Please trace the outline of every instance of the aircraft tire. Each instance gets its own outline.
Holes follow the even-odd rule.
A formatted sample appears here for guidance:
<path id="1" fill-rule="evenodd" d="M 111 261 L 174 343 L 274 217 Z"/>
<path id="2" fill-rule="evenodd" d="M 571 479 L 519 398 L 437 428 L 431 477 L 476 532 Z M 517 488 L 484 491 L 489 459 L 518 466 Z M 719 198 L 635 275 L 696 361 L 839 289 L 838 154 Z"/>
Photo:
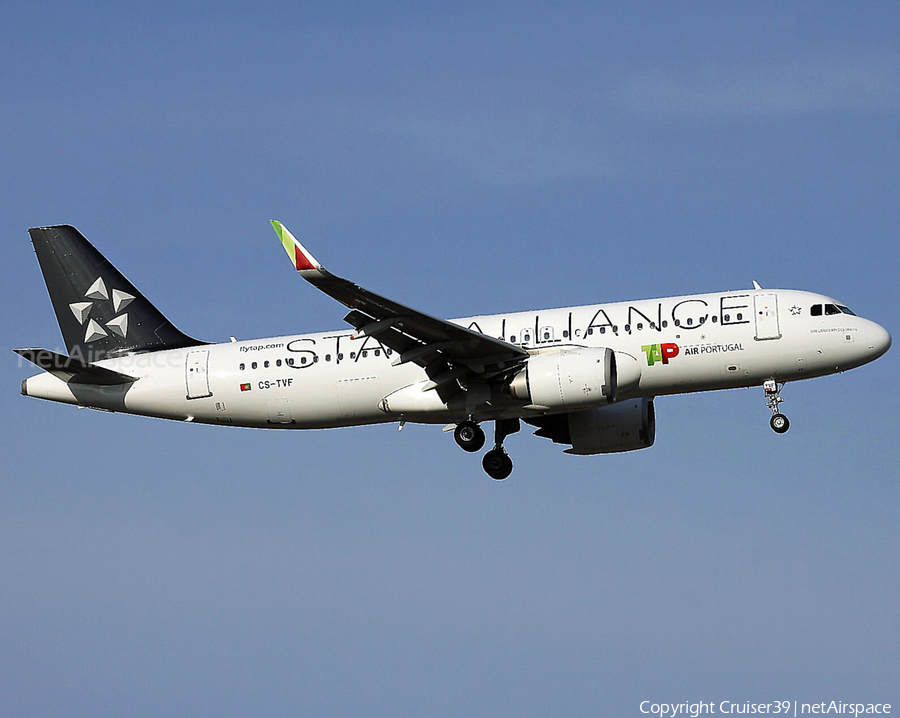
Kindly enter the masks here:
<path id="1" fill-rule="evenodd" d="M 784 414 L 776 413 L 770 418 L 770 427 L 777 433 L 782 434 L 788 431 L 790 427 L 790 423 L 788 419 Z"/>
<path id="2" fill-rule="evenodd" d="M 458 445 L 464 450 L 468 452 L 477 452 L 484 446 L 485 440 L 485 436 L 484 432 L 479 425 L 472 421 L 466 420 L 457 425 L 454 433 L 454 437 Z"/>
<path id="3" fill-rule="evenodd" d="M 487 452 L 483 459 L 483 467 L 485 471 L 492 479 L 499 480 L 504 480 L 512 473 L 513 467 L 513 462 L 506 452 L 499 448 L 495 448 Z"/>

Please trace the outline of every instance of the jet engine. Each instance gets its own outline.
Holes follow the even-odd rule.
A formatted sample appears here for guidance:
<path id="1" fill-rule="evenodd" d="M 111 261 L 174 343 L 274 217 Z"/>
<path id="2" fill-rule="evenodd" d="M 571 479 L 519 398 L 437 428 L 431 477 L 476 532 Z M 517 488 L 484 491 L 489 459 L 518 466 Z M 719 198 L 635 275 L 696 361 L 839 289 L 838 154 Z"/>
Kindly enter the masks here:
<path id="1" fill-rule="evenodd" d="M 511 396 L 537 407 L 549 409 L 574 408 L 611 403 L 615 401 L 617 390 L 617 370 L 614 352 L 608 348 L 582 348 L 571 350 L 561 350 L 535 355 L 529 358 L 524 368 L 513 377 L 509 387 Z"/>
<path id="2" fill-rule="evenodd" d="M 636 387 L 640 379 L 640 366 L 636 359 L 630 355 L 617 353 L 608 348 L 591 348 L 565 349 L 533 355 L 529 358 L 524 368 L 513 377 L 509 385 L 509 393 L 513 398 L 528 402 L 531 406 L 547 409 L 576 409 L 615 403 L 619 390 L 626 390 Z"/>
<path id="3" fill-rule="evenodd" d="M 655 441 L 655 414 L 653 398 L 638 398 L 604 406 L 565 414 L 553 415 L 525 420 L 539 428 L 534 435 L 549 438 L 556 443 L 570 444 L 571 448 L 564 450 L 567 454 L 586 455 L 631 451 L 650 447 Z"/>

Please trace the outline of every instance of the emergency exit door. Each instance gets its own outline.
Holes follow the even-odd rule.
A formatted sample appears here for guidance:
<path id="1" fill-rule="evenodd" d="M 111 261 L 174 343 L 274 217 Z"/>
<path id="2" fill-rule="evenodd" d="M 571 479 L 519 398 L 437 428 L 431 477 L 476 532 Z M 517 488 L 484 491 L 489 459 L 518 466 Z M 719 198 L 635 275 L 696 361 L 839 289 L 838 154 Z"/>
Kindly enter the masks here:
<path id="1" fill-rule="evenodd" d="M 760 294 L 754 296 L 755 323 L 756 329 L 755 340 L 766 340 L 779 339 L 781 336 L 778 313 L 777 300 L 777 295 L 773 294 Z"/>

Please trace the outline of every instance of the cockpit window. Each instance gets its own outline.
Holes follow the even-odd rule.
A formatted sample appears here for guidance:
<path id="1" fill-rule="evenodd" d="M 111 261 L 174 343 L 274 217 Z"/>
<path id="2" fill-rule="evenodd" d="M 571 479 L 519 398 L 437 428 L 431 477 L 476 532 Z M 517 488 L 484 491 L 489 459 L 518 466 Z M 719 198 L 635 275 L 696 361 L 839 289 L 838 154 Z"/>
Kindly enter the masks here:
<path id="1" fill-rule="evenodd" d="M 810 316 L 823 316 L 823 308 L 825 315 L 830 316 L 841 314 L 846 314 L 852 316 L 857 316 L 849 308 L 843 305 L 831 304 L 818 304 L 810 306 Z"/>

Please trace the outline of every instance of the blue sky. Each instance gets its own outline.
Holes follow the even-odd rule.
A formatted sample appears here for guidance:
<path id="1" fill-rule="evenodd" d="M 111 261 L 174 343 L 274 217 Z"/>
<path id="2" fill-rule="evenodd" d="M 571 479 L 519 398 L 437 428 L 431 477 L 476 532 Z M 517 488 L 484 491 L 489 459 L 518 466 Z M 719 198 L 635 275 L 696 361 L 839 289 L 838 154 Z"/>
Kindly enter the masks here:
<path id="1" fill-rule="evenodd" d="M 4 246 L 2 336 L 7 347 L 60 345 L 59 333 L 26 232 L 28 226 L 73 223 L 181 328 L 213 342 L 340 327 L 343 309 L 292 274 L 267 220 L 281 218 L 330 269 L 436 316 L 458 316 L 764 285 L 822 291 L 897 333 L 900 8 L 894 3 L 571 3 L 544 4 L 47 3 L 9 7 L 0 28 L 0 220 Z M 523 431 L 507 441 L 517 467 L 510 481 L 494 482 L 438 428 L 413 426 L 296 433 L 217 429 L 78 410 L 19 397 L 19 382 L 30 374 L 10 351 L 2 368 L 3 475 L 0 496 L 0 712 L 8 715 L 378 715 L 407 716 L 638 715 L 640 701 L 900 701 L 897 349 L 875 363 L 844 375 L 787 386 L 783 398 L 793 426 L 785 437 L 770 432 L 761 389 L 660 399 L 656 446 L 625 456 L 574 458 Z"/>

